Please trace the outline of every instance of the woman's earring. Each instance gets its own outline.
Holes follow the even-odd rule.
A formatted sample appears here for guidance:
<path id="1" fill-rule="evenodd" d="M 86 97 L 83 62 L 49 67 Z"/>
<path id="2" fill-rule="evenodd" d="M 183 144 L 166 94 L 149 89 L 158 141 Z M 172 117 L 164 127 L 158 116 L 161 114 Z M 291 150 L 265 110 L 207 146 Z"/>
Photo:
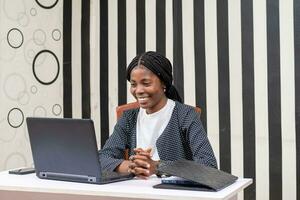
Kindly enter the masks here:
<path id="1" fill-rule="evenodd" d="M 166 91 L 166 87 L 163 87 L 164 94 Z"/>

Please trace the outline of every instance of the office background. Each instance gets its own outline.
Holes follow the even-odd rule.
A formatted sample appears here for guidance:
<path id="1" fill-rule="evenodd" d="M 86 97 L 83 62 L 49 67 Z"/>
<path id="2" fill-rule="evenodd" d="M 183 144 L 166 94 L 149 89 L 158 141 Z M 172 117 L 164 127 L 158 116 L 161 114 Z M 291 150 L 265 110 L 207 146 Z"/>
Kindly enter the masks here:
<path id="1" fill-rule="evenodd" d="M 25 118 L 31 116 L 94 118 L 99 148 L 111 132 L 116 119 L 115 108 L 118 104 L 134 101 L 128 92 L 128 84 L 125 78 L 126 65 L 138 53 L 150 50 L 156 50 L 166 55 L 174 65 L 175 84 L 184 98 L 185 103 L 200 106 L 203 111 L 201 116 L 221 169 L 241 177 L 254 177 L 254 183 L 238 199 L 274 200 L 279 199 L 299 199 L 300 140 L 298 135 L 300 130 L 300 70 L 298 54 L 300 50 L 300 0 L 294 0 L 155 0 L 21 0 L 0 0 L 0 159 L 0 171 L 15 167 L 32 165 L 32 161 Z"/>

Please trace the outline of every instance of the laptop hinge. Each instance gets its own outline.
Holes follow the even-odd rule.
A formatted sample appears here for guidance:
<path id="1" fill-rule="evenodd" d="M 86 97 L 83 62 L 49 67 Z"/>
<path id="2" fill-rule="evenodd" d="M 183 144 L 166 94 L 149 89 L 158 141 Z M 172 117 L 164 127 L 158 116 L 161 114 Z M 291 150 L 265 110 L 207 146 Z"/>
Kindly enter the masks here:
<path id="1" fill-rule="evenodd" d="M 39 177 L 42 178 L 56 179 L 63 180 L 78 181 L 82 181 L 87 182 L 96 183 L 96 177 L 89 176 L 83 175 L 69 174 L 63 173 L 45 172 L 39 172 Z"/>

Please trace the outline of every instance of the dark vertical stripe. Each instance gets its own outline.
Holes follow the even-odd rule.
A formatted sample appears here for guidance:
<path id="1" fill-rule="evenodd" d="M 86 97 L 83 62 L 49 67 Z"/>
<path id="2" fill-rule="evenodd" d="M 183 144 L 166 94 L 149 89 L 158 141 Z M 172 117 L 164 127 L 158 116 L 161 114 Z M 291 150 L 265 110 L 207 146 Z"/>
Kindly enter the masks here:
<path id="1" fill-rule="evenodd" d="M 159 52 L 164 55 L 166 54 L 166 9 L 166 4 L 165 0 L 157 0 L 156 3 L 156 51 Z"/>
<path id="2" fill-rule="evenodd" d="M 201 120 L 206 131 L 207 125 L 207 116 L 206 93 L 206 71 L 205 48 L 205 29 L 204 6 L 204 0 L 194 0 L 194 34 L 195 62 L 195 77 L 196 99 L 196 105 L 202 108 L 201 116 Z"/>
<path id="3" fill-rule="evenodd" d="M 82 11 L 81 24 L 81 71 L 82 91 L 82 118 L 90 118 L 91 114 L 90 95 L 90 0 L 82 0 L 82 8 L 81 13 Z"/>
<path id="4" fill-rule="evenodd" d="M 178 91 L 183 101 L 184 101 L 184 87 L 183 60 L 183 51 L 182 30 L 182 0 L 173 0 L 173 61 L 174 73 L 173 71 L 174 77 L 174 84 Z"/>
<path id="5" fill-rule="evenodd" d="M 100 106 L 101 128 L 101 146 L 102 148 L 105 143 L 105 142 L 109 136 L 109 125 L 108 104 L 109 106 L 108 97 L 108 85 L 109 87 L 108 78 L 108 0 L 100 0 Z"/>
<path id="6" fill-rule="evenodd" d="M 136 3 L 136 9 L 137 24 L 136 22 L 137 28 L 137 54 L 139 54 L 145 52 L 145 0 L 137 0 Z"/>
<path id="7" fill-rule="evenodd" d="M 270 199 L 275 200 L 282 200 L 282 154 L 281 131 L 281 103 L 280 96 L 281 98 L 280 85 L 280 49 L 279 16 L 279 0 L 267 0 L 267 46 L 268 76 L 268 100 L 269 134 L 269 181 Z"/>
<path id="8" fill-rule="evenodd" d="M 300 55 L 300 1 L 298 0 L 294 0 L 294 41 L 295 69 L 295 107 L 296 137 L 296 171 L 297 177 L 296 181 L 297 185 L 297 191 L 296 189 L 297 194 L 297 198 L 295 199 L 300 199 L 300 56 L 297 55 Z"/>
<path id="9" fill-rule="evenodd" d="M 127 100 L 127 93 L 126 74 L 126 57 L 127 59 L 126 52 L 126 0 L 118 0 L 118 105 L 126 104 Z"/>
<path id="10" fill-rule="evenodd" d="M 64 0 L 63 3 L 63 107 L 64 117 L 67 118 L 72 118 L 72 56 L 71 58 L 72 52 L 72 4 L 72 0 Z"/>
<path id="11" fill-rule="evenodd" d="M 219 110 L 220 144 L 220 168 L 225 171 L 231 172 L 231 152 L 230 147 L 231 149 L 230 122 L 230 107 L 229 74 L 229 59 L 228 36 L 228 0 L 222 0 L 217 2 L 217 26 L 218 58 L 218 73 L 219 103 Z"/>
<path id="12" fill-rule="evenodd" d="M 242 59 L 242 79 L 243 119 L 243 138 L 244 176 L 245 177 L 253 178 L 253 184 L 246 188 L 244 192 L 244 200 L 255 200 L 256 196 L 255 183 L 255 108 L 254 104 L 255 100 L 254 95 L 254 58 L 253 35 L 253 0 L 241 0 L 241 19 Z"/>

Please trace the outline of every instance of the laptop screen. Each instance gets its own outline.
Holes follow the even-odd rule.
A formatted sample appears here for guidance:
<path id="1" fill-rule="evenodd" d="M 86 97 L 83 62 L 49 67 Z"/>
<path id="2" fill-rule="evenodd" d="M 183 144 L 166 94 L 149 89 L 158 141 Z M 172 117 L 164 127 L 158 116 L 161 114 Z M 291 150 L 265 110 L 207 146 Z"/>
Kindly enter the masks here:
<path id="1" fill-rule="evenodd" d="M 78 177 L 84 177 L 86 176 L 95 177 L 99 179 L 101 175 L 101 171 L 94 128 L 93 121 L 89 119 L 71 119 L 49 118 L 27 118 L 27 122 L 28 130 L 32 152 L 36 172 L 39 177 L 46 175 L 41 175 L 41 173 L 50 173 L 54 175 L 64 174 L 73 175 L 78 175 Z"/>

